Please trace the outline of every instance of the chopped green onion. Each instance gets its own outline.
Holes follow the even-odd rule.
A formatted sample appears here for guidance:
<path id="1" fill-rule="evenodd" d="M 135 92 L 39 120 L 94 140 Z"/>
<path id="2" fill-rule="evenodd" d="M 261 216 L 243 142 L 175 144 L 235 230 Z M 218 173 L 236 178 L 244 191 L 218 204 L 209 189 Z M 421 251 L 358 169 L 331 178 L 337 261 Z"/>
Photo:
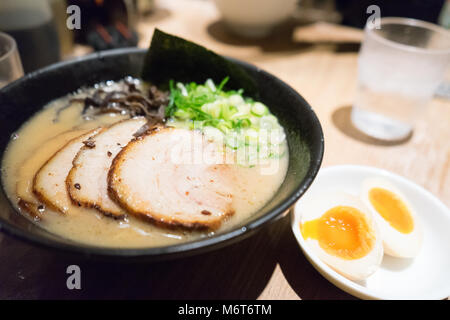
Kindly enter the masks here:
<path id="1" fill-rule="evenodd" d="M 270 135 L 270 143 L 274 145 L 278 145 L 285 141 L 285 139 L 286 137 L 284 132 L 281 127 L 280 128 L 271 130 Z"/>
<path id="2" fill-rule="evenodd" d="M 244 154 L 238 163 L 252 164 L 257 159 L 267 159 L 282 156 L 285 152 L 284 148 L 285 134 L 276 117 L 272 115 L 266 105 L 243 96 L 243 89 L 224 91 L 223 89 L 229 79 L 226 77 L 217 87 L 211 78 L 203 84 L 198 84 L 194 82 L 184 83 L 169 81 L 170 96 L 168 105 L 166 109 L 166 115 L 169 119 L 168 124 L 202 131 L 209 140 L 224 144 L 229 148 L 237 152 L 242 152 L 250 148 L 250 153 Z"/>
<path id="3" fill-rule="evenodd" d="M 251 108 L 252 115 L 253 114 L 260 117 L 266 115 L 268 112 L 268 108 L 263 104 L 259 102 L 255 102 Z"/>
<path id="4" fill-rule="evenodd" d="M 242 96 L 238 94 L 234 94 L 228 97 L 228 99 L 229 103 L 234 106 L 238 106 L 244 104 L 245 104 L 245 102 Z"/>
<path id="5" fill-rule="evenodd" d="M 245 118 L 241 119 L 233 120 L 232 123 L 233 123 L 232 127 L 235 128 L 239 129 L 244 128 L 250 127 L 251 123 L 249 119 Z"/>
<path id="6" fill-rule="evenodd" d="M 217 88 L 218 91 L 222 91 L 223 87 L 225 86 L 229 79 L 228 75 L 227 77 L 224 78 L 221 82 Z"/>
<path id="7" fill-rule="evenodd" d="M 214 118 L 220 118 L 221 110 L 221 106 L 218 100 L 215 102 L 206 104 L 201 107 L 202 111 L 203 111 L 210 115 Z M 204 109 L 205 107 L 205 111 Z"/>
<path id="8" fill-rule="evenodd" d="M 233 115 L 234 114 L 238 112 L 237 108 L 231 105 L 222 105 L 221 111 L 221 115 L 223 119 L 228 120 L 230 120 Z"/>
<path id="9" fill-rule="evenodd" d="M 175 111 L 174 115 L 178 118 L 186 120 L 186 119 L 190 119 L 192 117 L 191 113 L 185 110 L 181 109 L 178 109 L 180 110 Z"/>
<path id="10" fill-rule="evenodd" d="M 276 117 L 272 115 L 268 115 L 260 118 L 260 122 L 259 123 L 261 128 L 264 129 L 271 130 L 269 129 L 277 128 L 278 126 L 278 121 Z"/>
<path id="11" fill-rule="evenodd" d="M 213 83 L 212 79 L 207 79 L 205 83 L 205 85 L 209 87 L 211 90 L 211 91 L 215 92 L 216 90 L 216 88 L 214 82 Z"/>
<path id="12" fill-rule="evenodd" d="M 188 93 L 185 87 L 182 83 L 179 82 L 176 84 L 178 89 L 180 89 L 182 95 L 184 96 L 188 96 Z"/>
<path id="13" fill-rule="evenodd" d="M 219 122 L 216 127 L 220 130 L 225 133 L 228 133 L 232 127 L 229 122 Z"/>

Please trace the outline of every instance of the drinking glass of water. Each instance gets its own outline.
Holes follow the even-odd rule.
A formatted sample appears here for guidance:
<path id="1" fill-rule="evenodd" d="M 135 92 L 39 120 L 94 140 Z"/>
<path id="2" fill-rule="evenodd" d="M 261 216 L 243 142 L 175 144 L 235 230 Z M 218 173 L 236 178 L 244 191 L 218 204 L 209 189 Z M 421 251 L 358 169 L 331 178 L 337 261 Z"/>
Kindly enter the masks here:
<path id="1" fill-rule="evenodd" d="M 15 40 L 10 36 L 4 33 L 0 32 L 0 88 L 13 81 L 23 76 L 23 71 L 22 66 L 17 47 Z"/>
<path id="2" fill-rule="evenodd" d="M 406 18 L 381 18 L 378 29 L 368 24 L 365 29 L 365 36 L 360 51 L 358 61 L 358 84 L 356 96 L 352 110 L 351 119 L 354 125 L 361 131 L 368 135 L 378 139 L 392 141 L 404 139 L 410 135 L 413 129 L 414 123 L 421 111 L 432 97 L 439 85 L 443 80 L 450 62 L 450 31 L 428 22 Z"/>

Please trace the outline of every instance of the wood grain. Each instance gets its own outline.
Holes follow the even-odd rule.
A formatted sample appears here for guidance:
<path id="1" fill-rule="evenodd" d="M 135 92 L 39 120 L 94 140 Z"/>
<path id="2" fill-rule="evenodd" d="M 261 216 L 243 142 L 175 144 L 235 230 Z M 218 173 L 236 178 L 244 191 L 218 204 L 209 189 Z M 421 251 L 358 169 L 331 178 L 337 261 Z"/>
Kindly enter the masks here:
<path id="1" fill-rule="evenodd" d="M 138 28 L 141 47 L 148 47 L 155 26 L 163 30 L 195 41 L 225 55 L 232 56 L 252 63 L 274 74 L 292 86 L 309 101 L 320 120 L 324 130 L 326 147 L 323 166 L 346 164 L 361 164 L 387 169 L 412 180 L 430 191 L 450 207 L 450 105 L 448 101 L 435 99 L 423 111 L 412 137 L 398 145 L 382 144 L 360 135 L 351 126 L 348 118 L 355 91 L 357 68 L 357 54 L 360 31 L 328 25 L 319 27 L 299 25 L 297 21 L 291 21 L 278 28 L 272 36 L 264 40 L 245 40 L 229 34 L 211 2 L 197 0 L 156 1 L 157 10 L 139 19 Z M 9 261 L 0 265 L 0 298 L 118 298 L 217 299 L 226 298 L 241 299 L 353 299 L 349 295 L 338 289 L 323 278 L 307 261 L 299 249 L 289 226 L 289 221 L 285 218 L 275 223 L 250 239 L 218 251 L 190 258 L 155 264 L 131 264 L 102 263 L 61 257 L 53 253 L 27 245 L 6 236 L 0 244 L 0 261 Z M 76 292 L 67 290 L 65 286 L 65 268 L 70 264 L 80 264 L 83 274 L 83 290 Z"/>

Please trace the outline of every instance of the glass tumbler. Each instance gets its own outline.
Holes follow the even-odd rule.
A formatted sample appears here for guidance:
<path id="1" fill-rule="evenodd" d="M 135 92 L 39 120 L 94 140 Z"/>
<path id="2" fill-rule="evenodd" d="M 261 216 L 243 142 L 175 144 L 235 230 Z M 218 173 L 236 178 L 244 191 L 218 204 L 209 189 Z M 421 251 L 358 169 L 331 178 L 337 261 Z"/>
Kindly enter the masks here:
<path id="1" fill-rule="evenodd" d="M 414 123 L 421 111 L 433 96 L 438 86 L 443 80 L 450 61 L 450 31 L 428 22 L 406 18 L 382 18 L 378 29 L 366 25 L 364 38 L 358 58 L 358 82 L 356 95 L 352 110 L 351 119 L 355 127 L 366 134 L 377 139 L 392 141 L 404 139 L 410 135 L 414 127 Z"/>
<path id="2" fill-rule="evenodd" d="M 0 32 L 0 88 L 13 81 L 23 76 L 23 71 L 21 62 L 16 43 L 14 39 L 10 36 L 5 33 Z"/>

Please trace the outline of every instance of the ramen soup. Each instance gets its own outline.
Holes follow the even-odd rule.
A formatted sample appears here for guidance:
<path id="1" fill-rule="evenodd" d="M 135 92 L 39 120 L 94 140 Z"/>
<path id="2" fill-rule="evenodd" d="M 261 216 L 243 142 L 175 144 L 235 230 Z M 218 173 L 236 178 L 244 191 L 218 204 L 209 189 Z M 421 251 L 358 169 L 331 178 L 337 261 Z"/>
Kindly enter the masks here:
<path id="1" fill-rule="evenodd" d="M 2 166 L 4 188 L 10 200 L 22 214 L 50 232 L 75 241 L 92 245 L 114 247 L 150 247 L 170 245 L 210 236 L 243 223 L 267 203 L 283 182 L 288 166 L 287 145 L 283 129 L 264 104 L 245 97 L 241 91 L 225 91 L 223 87 L 226 80 L 218 86 L 209 79 L 203 84 L 172 82 L 168 93 L 129 77 L 121 81 L 101 83 L 52 101 L 25 123 L 12 137 L 4 156 Z"/>

